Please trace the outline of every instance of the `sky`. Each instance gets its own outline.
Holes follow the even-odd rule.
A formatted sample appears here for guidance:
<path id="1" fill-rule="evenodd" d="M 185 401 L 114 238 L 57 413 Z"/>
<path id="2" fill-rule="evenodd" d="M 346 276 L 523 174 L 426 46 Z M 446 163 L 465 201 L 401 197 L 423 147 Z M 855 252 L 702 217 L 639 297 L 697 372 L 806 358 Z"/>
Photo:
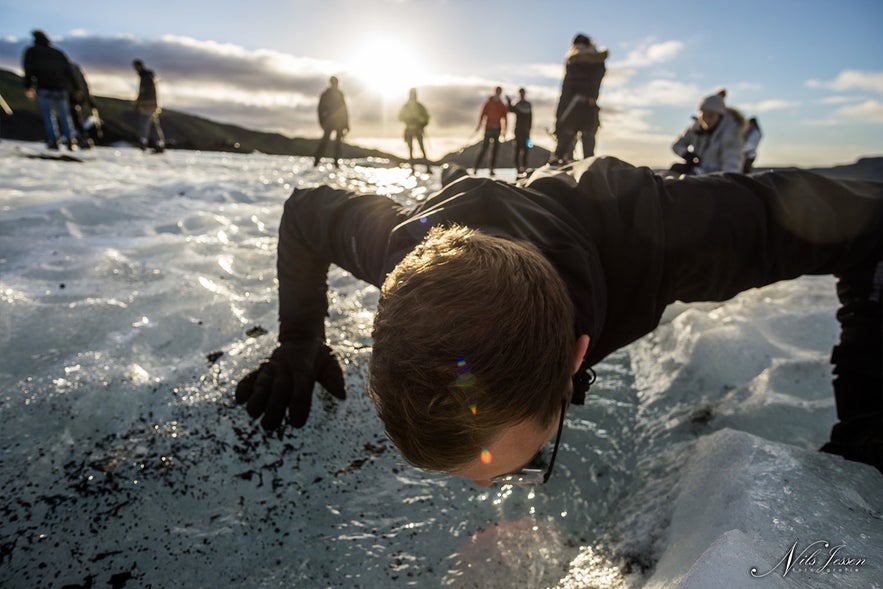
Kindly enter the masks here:
<path id="1" fill-rule="evenodd" d="M 851 162 L 862 156 L 883 155 L 883 3 L 878 0 L 775 0 L 699 3 L 638 0 L 627 3 L 587 0 L 538 3 L 534 0 L 483 1 L 449 0 L 332 0 L 172 1 L 82 0 L 75 3 L 0 0 L 0 67 L 21 73 L 21 55 L 31 41 L 30 31 L 39 27 L 84 70 L 94 94 L 134 99 L 138 84 L 130 62 L 137 57 L 157 73 L 163 106 L 247 127 L 306 138 L 319 135 L 315 105 L 331 74 L 339 76 L 351 115 L 349 142 L 402 155 L 406 153 L 397 113 L 412 86 L 431 114 L 426 146 L 433 158 L 479 140 L 475 129 L 481 104 L 497 84 L 513 99 L 523 86 L 534 108 L 533 142 L 548 148 L 555 145 L 550 133 L 563 74 L 563 57 L 575 33 L 584 33 L 610 52 L 599 101 L 603 113 L 596 154 L 616 156 L 637 165 L 666 166 L 678 160 L 669 147 L 690 122 L 702 97 L 725 87 L 728 105 L 758 119 L 764 134 L 756 165 L 821 165 Z"/>

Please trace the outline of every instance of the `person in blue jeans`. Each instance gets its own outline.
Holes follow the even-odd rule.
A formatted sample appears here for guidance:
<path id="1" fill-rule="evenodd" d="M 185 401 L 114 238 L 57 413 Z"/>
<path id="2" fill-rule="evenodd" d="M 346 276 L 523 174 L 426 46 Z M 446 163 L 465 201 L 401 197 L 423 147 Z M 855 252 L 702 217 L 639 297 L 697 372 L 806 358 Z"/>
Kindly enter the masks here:
<path id="1" fill-rule="evenodd" d="M 78 137 L 70 115 L 69 104 L 69 93 L 78 92 L 71 64 L 66 55 L 61 51 L 51 46 L 48 36 L 41 30 L 32 31 L 34 44 L 26 50 L 23 57 L 25 95 L 31 100 L 37 99 L 43 116 L 47 145 L 51 149 L 58 149 L 61 139 L 71 150 L 77 143 Z"/>

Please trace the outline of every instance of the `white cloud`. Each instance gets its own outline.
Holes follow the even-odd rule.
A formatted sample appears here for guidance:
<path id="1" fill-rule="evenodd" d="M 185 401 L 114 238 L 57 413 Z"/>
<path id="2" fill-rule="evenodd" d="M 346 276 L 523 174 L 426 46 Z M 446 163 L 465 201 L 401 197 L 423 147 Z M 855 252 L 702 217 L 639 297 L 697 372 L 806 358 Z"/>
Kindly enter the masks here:
<path id="1" fill-rule="evenodd" d="M 634 107 L 651 108 L 659 106 L 682 106 L 688 108 L 693 108 L 698 104 L 702 92 L 697 86 L 673 80 L 654 80 L 639 86 L 618 89 L 608 92 L 602 90 L 601 103 L 615 104 L 621 107 Z"/>
<path id="2" fill-rule="evenodd" d="M 876 100 L 868 100 L 859 104 L 843 107 L 836 112 L 838 114 L 848 118 L 861 120 L 866 122 L 883 123 L 883 102 Z"/>
<path id="3" fill-rule="evenodd" d="M 883 94 L 883 72 L 868 72 L 856 70 L 843 70 L 833 81 L 823 81 L 815 79 L 806 80 L 805 85 L 811 88 L 820 88 L 841 91 L 858 90 L 869 91 Z"/>
<path id="4" fill-rule="evenodd" d="M 795 101 L 791 101 L 780 99 L 770 99 L 754 103 L 749 103 L 738 105 L 740 109 L 760 113 L 764 113 L 779 110 L 791 110 L 800 107 L 800 103 Z"/>
<path id="5" fill-rule="evenodd" d="M 657 43 L 647 40 L 636 48 L 629 52 L 624 61 L 612 62 L 611 67 L 624 68 L 641 68 L 673 60 L 684 49 L 685 45 L 682 41 L 673 40 Z"/>
<path id="6" fill-rule="evenodd" d="M 824 98 L 820 101 L 822 104 L 831 105 L 844 104 L 853 103 L 859 100 L 859 98 L 852 96 L 832 96 Z"/>
<path id="7" fill-rule="evenodd" d="M 512 66 L 513 73 L 517 73 L 519 76 L 541 78 L 553 80 L 559 80 L 563 79 L 564 73 L 564 66 L 562 63 L 548 64 L 536 63 L 534 64 Z"/>

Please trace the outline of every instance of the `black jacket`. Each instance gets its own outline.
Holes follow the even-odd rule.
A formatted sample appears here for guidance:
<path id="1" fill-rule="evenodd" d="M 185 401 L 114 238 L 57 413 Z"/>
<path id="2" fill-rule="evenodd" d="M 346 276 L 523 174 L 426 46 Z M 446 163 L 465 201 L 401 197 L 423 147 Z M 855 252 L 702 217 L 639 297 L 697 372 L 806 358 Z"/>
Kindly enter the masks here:
<path id="1" fill-rule="evenodd" d="M 574 108 L 577 112 L 586 109 L 597 112 L 599 109 L 596 103 L 588 104 L 585 100 L 590 99 L 594 101 L 599 97 L 601 83 L 606 71 L 605 61 L 608 55 L 606 50 L 599 51 L 593 46 L 582 46 L 572 50 L 567 58 L 565 66 L 565 76 L 562 83 L 561 95 L 556 110 L 556 128 L 572 126 L 579 129 L 579 124 L 569 125 L 562 119 L 570 119 L 574 114 Z"/>
<path id="2" fill-rule="evenodd" d="M 328 88 L 321 94 L 318 105 L 318 116 L 320 125 L 323 130 L 342 130 L 349 127 L 347 109 L 344 96 L 342 92 L 336 88 Z"/>
<path id="3" fill-rule="evenodd" d="M 69 60 L 63 52 L 48 45 L 36 43 L 25 51 L 23 58 L 24 77 L 23 81 L 26 89 L 35 88 L 49 90 L 61 90 L 70 92 L 76 90 L 76 83 Z"/>
<path id="4" fill-rule="evenodd" d="M 516 137 L 525 137 L 529 136 L 532 126 L 532 106 L 530 102 L 526 100 L 520 100 L 514 104 L 510 102 L 508 106 L 510 112 L 514 112 L 516 116 L 514 128 L 514 133 Z"/>
<path id="5" fill-rule="evenodd" d="M 667 304 L 677 301 L 721 301 L 748 289 L 807 274 L 834 274 L 880 259 L 883 249 L 883 182 L 834 181 L 809 172 L 796 170 L 753 175 L 719 174 L 665 181 L 647 168 L 636 168 L 612 157 L 581 161 L 570 174 L 558 173 L 534 179 L 524 188 L 497 181 L 467 177 L 453 182 L 411 211 L 401 208 L 386 197 L 354 194 L 325 186 L 295 190 L 285 206 L 280 229 L 278 268 L 280 299 L 280 342 L 300 337 L 324 337 L 324 317 L 327 313 L 326 276 L 329 262 L 378 287 L 388 272 L 436 225 L 457 223 L 497 235 L 531 242 L 546 255 L 561 274 L 570 291 L 576 314 L 575 334 L 589 334 L 588 366 L 655 329 Z"/>
<path id="6" fill-rule="evenodd" d="M 158 100 L 155 77 L 154 71 L 145 68 L 138 72 L 139 80 L 139 90 L 135 102 L 136 108 L 147 110 L 152 110 L 158 108 Z"/>

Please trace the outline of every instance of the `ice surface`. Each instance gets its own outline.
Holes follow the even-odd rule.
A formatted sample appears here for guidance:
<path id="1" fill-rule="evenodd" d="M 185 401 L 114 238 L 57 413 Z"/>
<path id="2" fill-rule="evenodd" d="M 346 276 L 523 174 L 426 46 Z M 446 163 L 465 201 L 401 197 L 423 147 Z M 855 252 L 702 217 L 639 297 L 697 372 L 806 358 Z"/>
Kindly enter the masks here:
<path id="1" fill-rule="evenodd" d="M 570 411 L 555 472 L 549 484 L 537 490 L 475 488 L 464 481 L 422 473 L 405 465 L 388 442 L 364 391 L 372 315 L 378 292 L 336 268 L 329 277 L 333 303 L 327 329 L 331 345 L 345 358 L 349 399 L 338 403 L 321 390 L 306 428 L 268 437 L 231 399 L 235 381 L 271 351 L 276 333 L 275 245 L 282 204 L 294 186 L 323 183 L 386 195 L 411 205 L 438 188 L 439 177 L 368 161 L 346 162 L 339 171 L 302 158 L 171 151 L 159 157 L 128 148 L 100 148 L 84 154 L 85 163 L 26 159 L 38 145 L 5 141 L 0 144 L 0 495 L 0 587 L 57 587 L 641 587 L 879 586 L 883 480 L 876 471 L 815 452 L 835 419 L 827 358 L 836 336 L 833 279 L 814 276 L 749 292 L 723 304 L 672 305 L 658 331 L 602 362 L 587 405 Z M 867 558 L 851 572 L 776 571 L 756 580 L 749 570 L 771 570 L 796 541 L 801 548 L 817 539 L 845 545 L 840 553 Z"/>
<path id="2" fill-rule="evenodd" d="M 768 441 L 747 433 L 726 429 L 704 437 L 695 444 L 693 457 L 678 487 L 671 523 L 666 533 L 666 546 L 646 589 L 715 587 L 790 586 L 792 580 L 800 586 L 817 587 L 872 586 L 880 581 L 879 554 L 883 539 L 883 520 L 879 471 L 866 465 L 832 459 L 820 453 Z M 814 563 L 800 562 L 799 555 L 812 545 L 808 555 L 818 550 Z M 797 542 L 793 567 L 782 561 Z M 855 566 L 837 565 L 841 560 L 865 559 L 866 563 Z M 825 566 L 832 554 L 837 560 Z M 849 482 L 843 486 L 835 485 L 835 481 Z M 865 517 L 860 529 L 855 524 Z"/>

